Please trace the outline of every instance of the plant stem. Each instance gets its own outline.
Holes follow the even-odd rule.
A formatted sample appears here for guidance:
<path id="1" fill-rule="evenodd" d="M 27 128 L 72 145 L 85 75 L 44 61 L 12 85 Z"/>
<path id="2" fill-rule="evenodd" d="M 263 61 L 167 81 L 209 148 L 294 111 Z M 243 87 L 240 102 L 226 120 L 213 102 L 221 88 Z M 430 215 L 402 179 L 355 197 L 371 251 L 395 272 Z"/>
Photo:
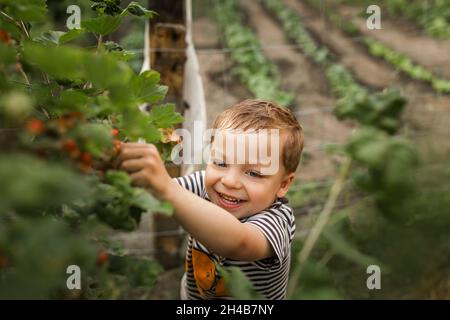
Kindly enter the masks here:
<path id="1" fill-rule="evenodd" d="M 16 65 L 18 70 L 24 78 L 26 83 L 30 88 L 31 84 L 28 77 L 24 71 L 22 66 L 20 62 L 17 62 Z"/>
<path id="2" fill-rule="evenodd" d="M 6 13 L 4 11 L 0 10 L 0 14 L 2 15 L 9 20 L 14 23 L 16 23 L 16 21 L 10 16 Z"/>
<path id="3" fill-rule="evenodd" d="M 17 25 L 22 31 L 29 40 L 31 37 L 29 31 L 26 26 L 24 22 L 22 20 L 18 22 L 15 22 Z M 50 83 L 49 79 L 46 73 L 42 72 L 41 72 L 45 83 L 47 84 L 51 84 Z M 22 68 L 20 68 L 20 71 L 25 78 L 28 84 L 30 84 L 28 80 L 28 78 Z M 53 92 L 52 95 L 53 97 Z"/>
<path id="4" fill-rule="evenodd" d="M 103 40 L 103 35 L 100 34 L 98 38 L 97 47 L 97 51 L 99 50 Z"/>
<path id="5" fill-rule="evenodd" d="M 307 260 L 322 232 L 329 220 L 331 214 L 338 198 L 343 188 L 351 166 L 352 158 L 347 157 L 342 165 L 340 173 L 332 187 L 329 195 L 323 209 L 320 213 L 315 224 L 308 235 L 303 247 L 297 258 L 299 265 L 293 272 L 288 288 L 288 296 L 291 297 L 294 291 L 297 286 L 303 265 Z"/>
<path id="6" fill-rule="evenodd" d="M 97 55 L 99 52 L 99 50 L 103 40 L 103 35 L 99 34 L 99 36 L 95 38 L 97 38 Z M 87 89 L 92 88 L 92 82 L 89 81 L 87 82 L 83 85 L 83 89 Z"/>
<path id="7" fill-rule="evenodd" d="M 27 37 L 30 38 L 29 32 L 28 31 L 23 21 L 18 22 L 16 21 L 10 16 L 4 12 L 2 11 L 0 11 L 0 15 L 1 14 L 9 20 L 18 26 Z M 16 67 L 19 72 L 23 77 L 25 81 L 28 86 L 31 86 L 30 82 L 28 77 L 24 71 L 22 66 L 17 55 L 16 60 Z"/>
<path id="8" fill-rule="evenodd" d="M 20 21 L 19 23 L 22 30 L 25 34 L 27 37 L 28 38 L 30 39 L 30 35 L 28 30 L 23 21 Z"/>
<path id="9" fill-rule="evenodd" d="M 326 252 L 323 256 L 319 262 L 319 264 L 325 266 L 331 259 L 335 254 L 336 253 L 332 250 L 330 250 Z"/>

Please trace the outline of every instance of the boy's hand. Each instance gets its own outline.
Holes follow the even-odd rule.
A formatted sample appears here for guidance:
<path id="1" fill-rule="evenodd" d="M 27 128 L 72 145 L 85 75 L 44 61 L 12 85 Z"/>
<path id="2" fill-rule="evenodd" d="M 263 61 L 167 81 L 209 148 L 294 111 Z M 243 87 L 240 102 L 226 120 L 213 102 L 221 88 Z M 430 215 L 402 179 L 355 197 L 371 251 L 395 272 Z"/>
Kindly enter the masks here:
<path id="1" fill-rule="evenodd" d="M 149 188 L 152 193 L 157 197 L 161 199 L 165 199 L 172 180 L 167 171 L 156 147 L 152 144 L 136 143 L 122 143 L 117 165 L 119 169 L 123 170 L 130 174 L 133 185 L 145 188 Z"/>

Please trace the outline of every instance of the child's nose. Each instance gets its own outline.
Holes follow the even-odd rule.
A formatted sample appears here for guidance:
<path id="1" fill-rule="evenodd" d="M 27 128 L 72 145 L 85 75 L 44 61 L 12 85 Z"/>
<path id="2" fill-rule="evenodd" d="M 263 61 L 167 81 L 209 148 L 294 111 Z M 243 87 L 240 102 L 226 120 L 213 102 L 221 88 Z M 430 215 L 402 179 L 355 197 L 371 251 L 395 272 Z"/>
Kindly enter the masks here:
<path id="1" fill-rule="evenodd" d="M 231 168 L 230 169 L 226 171 L 228 172 L 221 178 L 223 185 L 229 188 L 238 189 L 242 187 L 242 185 L 240 181 L 240 174 L 238 170 Z"/>

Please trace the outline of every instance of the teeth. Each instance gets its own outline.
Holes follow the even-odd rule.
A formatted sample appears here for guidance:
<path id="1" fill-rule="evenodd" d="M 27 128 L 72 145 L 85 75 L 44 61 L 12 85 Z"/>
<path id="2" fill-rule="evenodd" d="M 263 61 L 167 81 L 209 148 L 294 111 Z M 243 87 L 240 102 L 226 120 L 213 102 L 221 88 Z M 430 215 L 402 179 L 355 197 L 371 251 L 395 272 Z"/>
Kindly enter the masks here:
<path id="1" fill-rule="evenodd" d="M 241 200 L 234 198 L 232 198 L 220 193 L 221 197 L 227 200 L 236 204 L 240 202 Z"/>

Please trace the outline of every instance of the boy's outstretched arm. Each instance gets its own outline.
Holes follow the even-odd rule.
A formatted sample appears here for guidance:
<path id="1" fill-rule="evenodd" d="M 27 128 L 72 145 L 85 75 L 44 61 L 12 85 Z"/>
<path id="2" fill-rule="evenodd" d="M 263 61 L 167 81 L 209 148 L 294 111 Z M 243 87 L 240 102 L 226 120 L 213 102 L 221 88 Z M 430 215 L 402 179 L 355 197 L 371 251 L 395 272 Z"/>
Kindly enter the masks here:
<path id="1" fill-rule="evenodd" d="M 199 197 L 185 189 L 170 177 L 159 154 L 155 145 L 139 143 L 124 143 L 121 147 L 121 153 L 118 159 L 119 168 L 128 172 L 134 185 L 149 189 L 158 199 L 169 201 L 174 207 L 174 218 L 182 225 L 185 230 L 209 249 L 218 254 L 234 260 L 253 261 L 275 256 L 272 246 L 262 232 L 255 225 L 242 223 L 230 213 L 213 203 Z"/>

